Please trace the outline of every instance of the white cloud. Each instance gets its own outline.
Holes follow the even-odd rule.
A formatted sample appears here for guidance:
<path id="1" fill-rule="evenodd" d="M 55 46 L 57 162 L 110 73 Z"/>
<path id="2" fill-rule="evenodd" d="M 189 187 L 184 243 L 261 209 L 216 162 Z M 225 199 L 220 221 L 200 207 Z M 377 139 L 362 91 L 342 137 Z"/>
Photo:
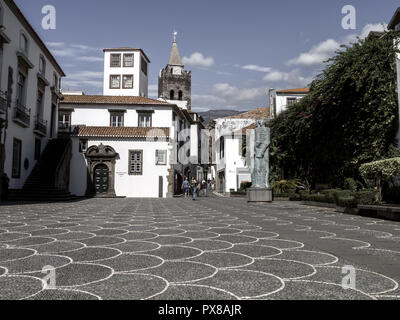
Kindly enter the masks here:
<path id="1" fill-rule="evenodd" d="M 218 83 L 214 85 L 213 89 L 218 95 L 224 99 L 226 103 L 250 102 L 260 98 L 266 95 L 266 89 L 262 87 L 260 88 L 241 88 L 231 85 L 227 83 Z"/>
<path id="2" fill-rule="evenodd" d="M 203 54 L 199 52 L 195 52 L 189 57 L 184 57 L 182 61 L 184 63 L 182 64 L 200 67 L 210 67 L 216 64 L 213 57 L 208 57 L 206 58 Z"/>
<path id="3" fill-rule="evenodd" d="M 263 80 L 269 82 L 276 82 L 287 81 L 288 77 L 288 73 L 284 72 L 277 71 L 273 71 L 264 76 Z"/>
<path id="4" fill-rule="evenodd" d="M 77 72 L 69 73 L 66 78 L 62 80 L 62 87 L 65 91 L 67 89 L 69 90 L 74 89 L 78 90 L 83 91 L 87 90 L 87 87 L 96 88 L 96 89 L 103 88 L 103 72 L 89 71 L 79 71 Z"/>
<path id="5" fill-rule="evenodd" d="M 296 65 L 310 66 L 317 65 L 321 64 L 335 53 L 340 47 L 340 43 L 333 39 L 329 39 L 322 42 L 315 46 L 308 52 L 302 53 L 297 57 L 288 61 L 287 63 L 289 66 Z"/>
<path id="6" fill-rule="evenodd" d="M 256 71 L 266 73 L 270 72 L 272 69 L 270 67 L 266 67 L 255 65 L 253 65 L 249 64 L 251 65 L 239 66 L 239 67 L 246 70 Z"/>
<path id="7" fill-rule="evenodd" d="M 371 31 L 383 31 L 387 28 L 387 24 L 378 23 L 376 24 L 366 24 L 359 34 L 351 34 L 347 36 L 343 39 L 337 40 L 331 38 L 321 42 L 313 47 L 307 52 L 302 53 L 298 56 L 286 62 L 288 66 L 315 66 L 320 65 L 334 55 L 337 50 L 339 50 L 341 45 L 353 43 L 357 41 L 357 37 L 363 39 L 367 37 Z"/>
<path id="8" fill-rule="evenodd" d="M 62 47 L 66 44 L 62 42 L 46 42 L 46 45 L 49 47 Z"/>

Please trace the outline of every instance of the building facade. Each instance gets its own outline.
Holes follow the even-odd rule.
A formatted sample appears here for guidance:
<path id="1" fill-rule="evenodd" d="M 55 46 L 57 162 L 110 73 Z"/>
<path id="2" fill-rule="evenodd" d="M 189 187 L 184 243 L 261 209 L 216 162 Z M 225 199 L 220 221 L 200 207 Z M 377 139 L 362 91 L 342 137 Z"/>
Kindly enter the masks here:
<path id="1" fill-rule="evenodd" d="M 65 74 L 53 56 L 30 24 L 16 5 L 13 0 L 0 0 L 0 114 L 0 175 L 6 174 L 9 179 L 9 188 L 14 189 L 21 189 L 41 155 L 49 140 L 57 136 L 57 118 L 59 101 L 61 97 L 60 91 L 60 81 Z"/>
<path id="2" fill-rule="evenodd" d="M 291 89 L 281 90 L 270 89 L 269 92 L 270 108 L 272 117 L 275 117 L 292 105 L 299 101 L 304 96 L 309 93 L 310 89 L 308 88 L 299 88 L 295 89 Z"/>
<path id="3" fill-rule="evenodd" d="M 143 50 L 134 48 L 125 47 L 121 48 L 116 48 L 104 49 L 104 70 L 103 95 L 118 96 L 118 95 L 127 96 L 135 96 L 148 97 L 148 72 L 150 61 Z"/>
<path id="4" fill-rule="evenodd" d="M 178 165 L 178 156 L 181 137 L 181 131 L 191 127 L 193 120 L 178 107 L 168 103 L 142 97 L 78 95 L 66 95 L 60 106 L 60 134 L 64 130 L 70 134 L 72 141 L 72 157 L 70 167 L 70 192 L 76 196 L 137 197 L 169 197 L 173 196 L 177 187 L 174 167 Z M 190 151 L 190 140 L 187 144 Z"/>
<path id="5" fill-rule="evenodd" d="M 270 108 L 259 108 L 232 117 L 220 118 L 215 120 L 215 151 L 216 173 L 216 191 L 224 194 L 228 194 L 232 191 L 237 191 L 240 187 L 241 183 L 247 182 L 251 182 L 251 171 L 252 151 L 255 147 L 252 143 L 252 135 L 254 135 L 255 123 L 256 119 L 270 119 Z"/>

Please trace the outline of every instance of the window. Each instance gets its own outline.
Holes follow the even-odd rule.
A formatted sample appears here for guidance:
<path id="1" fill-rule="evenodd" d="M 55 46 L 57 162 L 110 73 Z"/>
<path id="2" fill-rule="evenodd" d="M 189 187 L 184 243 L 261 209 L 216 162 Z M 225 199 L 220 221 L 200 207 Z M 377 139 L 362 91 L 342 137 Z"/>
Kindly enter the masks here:
<path id="1" fill-rule="evenodd" d="M 20 50 L 26 54 L 28 54 L 28 40 L 27 36 L 23 33 L 21 31 L 20 40 Z"/>
<path id="2" fill-rule="evenodd" d="M 45 75 L 46 64 L 45 59 L 43 56 L 40 56 L 39 63 L 39 73 L 43 75 Z"/>
<path id="3" fill-rule="evenodd" d="M 110 78 L 110 89 L 120 89 L 121 85 L 121 76 L 119 75 L 111 75 Z"/>
<path id="4" fill-rule="evenodd" d="M 111 54 L 110 61 L 110 67 L 121 67 L 121 54 Z"/>
<path id="5" fill-rule="evenodd" d="M 247 149 L 247 137 L 248 136 L 244 135 L 242 137 L 241 143 L 240 154 L 242 157 L 246 157 Z"/>
<path id="6" fill-rule="evenodd" d="M 174 100 L 174 90 L 171 90 L 170 93 L 170 100 Z"/>
<path id="7" fill-rule="evenodd" d="M 36 113 L 38 117 L 39 118 L 41 119 L 43 115 L 43 93 L 40 91 L 38 91 L 37 98 L 37 108 Z"/>
<path id="8" fill-rule="evenodd" d="M 70 127 L 71 121 L 71 113 L 69 112 L 64 112 L 60 111 L 58 117 L 58 128 L 62 130 L 64 129 L 68 129 Z"/>
<path id="9" fill-rule="evenodd" d="M 220 140 L 220 159 L 224 158 L 224 152 L 225 146 L 224 137 L 221 137 Z"/>
<path id="10" fill-rule="evenodd" d="M 133 87 L 133 75 L 123 75 L 123 86 L 122 84 L 123 89 L 132 89 Z"/>
<path id="11" fill-rule="evenodd" d="M 152 115 L 147 113 L 141 113 L 143 114 L 139 114 L 138 119 L 139 117 L 139 127 L 151 127 L 152 123 Z"/>
<path id="12" fill-rule="evenodd" d="M 132 175 L 142 175 L 143 159 L 143 151 L 141 150 L 133 150 L 129 151 L 129 174 Z"/>
<path id="13" fill-rule="evenodd" d="M 80 139 L 79 142 L 79 152 L 84 153 L 87 151 L 88 140 L 86 139 Z"/>
<path id="14" fill-rule="evenodd" d="M 18 179 L 20 178 L 21 168 L 21 161 L 22 145 L 22 141 L 14 138 L 13 143 L 13 150 L 12 169 L 12 178 L 16 178 Z"/>
<path id="15" fill-rule="evenodd" d="M 25 89 L 26 77 L 21 73 L 18 74 L 17 91 L 17 104 L 23 106 L 25 102 Z"/>
<path id="16" fill-rule="evenodd" d="M 297 102 L 297 99 L 295 98 L 287 98 L 287 107 L 289 107 L 293 105 Z"/>
<path id="17" fill-rule="evenodd" d="M 41 140 L 37 138 L 35 140 L 35 147 L 34 160 L 36 160 L 36 161 L 40 159 L 41 151 Z"/>
<path id="18" fill-rule="evenodd" d="M 59 80 L 57 74 L 54 73 L 53 78 L 53 85 L 55 90 L 58 90 L 59 86 Z"/>
<path id="19" fill-rule="evenodd" d="M 141 71 L 147 76 L 148 69 L 148 65 L 146 61 L 142 56 L 141 59 Z"/>
<path id="20" fill-rule="evenodd" d="M 123 57 L 123 67 L 134 67 L 134 55 L 132 54 L 124 54 Z"/>
<path id="21" fill-rule="evenodd" d="M 156 165 L 166 165 L 167 163 L 167 150 L 156 150 Z"/>
<path id="22" fill-rule="evenodd" d="M 179 94 L 179 96 L 178 98 L 181 102 L 183 99 L 183 93 L 180 89 Z"/>
<path id="23" fill-rule="evenodd" d="M 124 117 L 123 113 L 119 112 L 112 112 L 110 116 L 110 123 L 111 127 L 122 127 L 124 122 Z"/>

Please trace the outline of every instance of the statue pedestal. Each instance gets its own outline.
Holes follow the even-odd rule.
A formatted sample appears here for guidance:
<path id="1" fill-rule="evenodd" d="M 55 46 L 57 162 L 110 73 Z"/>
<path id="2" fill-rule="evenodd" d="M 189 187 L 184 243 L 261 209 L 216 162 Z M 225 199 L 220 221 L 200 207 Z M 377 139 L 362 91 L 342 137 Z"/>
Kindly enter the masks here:
<path id="1" fill-rule="evenodd" d="M 272 202 L 273 200 L 272 191 L 271 189 L 261 188 L 248 188 L 247 191 L 247 198 L 248 202 L 256 202 L 261 203 Z"/>

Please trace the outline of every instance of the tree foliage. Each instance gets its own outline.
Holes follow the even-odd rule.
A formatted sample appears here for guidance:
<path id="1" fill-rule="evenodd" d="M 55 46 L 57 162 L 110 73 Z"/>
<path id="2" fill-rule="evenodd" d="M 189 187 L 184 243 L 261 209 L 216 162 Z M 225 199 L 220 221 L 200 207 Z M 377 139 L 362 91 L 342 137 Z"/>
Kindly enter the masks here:
<path id="1" fill-rule="evenodd" d="M 350 46 L 342 46 L 335 56 L 326 62 L 326 68 L 314 80 L 309 94 L 272 120 L 270 125 L 272 138 L 271 153 L 271 164 L 273 168 L 273 174 L 282 178 L 307 178 L 314 183 L 329 183 L 333 186 L 343 186 L 344 179 L 348 177 L 360 180 L 359 168 L 361 164 L 398 155 L 396 136 L 399 125 L 399 112 L 397 92 L 396 70 L 397 38 L 399 34 L 395 32 L 388 32 L 382 37 L 371 36 Z"/>

